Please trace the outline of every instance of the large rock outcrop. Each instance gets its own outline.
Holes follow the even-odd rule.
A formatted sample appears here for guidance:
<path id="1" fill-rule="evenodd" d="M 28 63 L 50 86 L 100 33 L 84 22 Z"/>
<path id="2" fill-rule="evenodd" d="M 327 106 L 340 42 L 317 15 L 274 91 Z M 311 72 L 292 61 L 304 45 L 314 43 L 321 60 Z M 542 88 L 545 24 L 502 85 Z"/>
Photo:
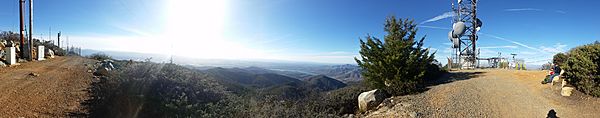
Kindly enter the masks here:
<path id="1" fill-rule="evenodd" d="M 374 108 L 378 106 L 386 97 L 386 93 L 383 91 L 379 89 L 375 89 L 370 91 L 361 93 L 358 97 L 358 102 L 359 110 L 360 112 L 364 112 Z"/>

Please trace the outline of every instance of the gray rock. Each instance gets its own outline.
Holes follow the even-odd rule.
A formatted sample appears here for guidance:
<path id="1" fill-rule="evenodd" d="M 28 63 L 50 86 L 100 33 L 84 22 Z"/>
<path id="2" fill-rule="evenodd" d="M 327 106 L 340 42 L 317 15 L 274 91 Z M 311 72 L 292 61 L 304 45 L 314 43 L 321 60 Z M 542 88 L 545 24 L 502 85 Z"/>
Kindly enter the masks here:
<path id="1" fill-rule="evenodd" d="M 381 90 L 377 89 L 361 93 L 358 98 L 358 104 L 360 113 L 361 112 L 365 112 L 376 107 L 386 98 L 386 94 Z"/>
<path id="2" fill-rule="evenodd" d="M 7 67 L 7 66 L 4 62 L 0 61 L 0 67 Z"/>
<path id="3" fill-rule="evenodd" d="M 571 87 L 563 87 L 561 91 L 561 95 L 564 96 L 571 96 L 572 92 L 572 90 L 575 88 Z"/>
<path id="4" fill-rule="evenodd" d="M 37 73 L 32 72 L 28 75 L 35 77 L 41 76 Z"/>
<path id="5" fill-rule="evenodd" d="M 113 66 L 113 61 L 111 60 L 104 60 L 100 62 L 97 63 L 100 63 L 100 66 L 97 67 L 95 72 L 93 74 L 96 76 L 105 76 L 109 75 L 109 72 L 115 69 L 114 64 Z"/>
<path id="6" fill-rule="evenodd" d="M 27 60 L 21 59 L 17 59 L 18 64 L 19 63 L 23 63 L 27 62 Z"/>
<path id="7" fill-rule="evenodd" d="M 354 118 L 355 117 L 354 114 L 345 114 L 341 117 L 346 118 Z"/>
<path id="8" fill-rule="evenodd" d="M 107 68 L 99 67 L 101 68 L 97 68 L 95 72 L 94 71 L 93 75 L 98 76 L 105 76 L 109 75 L 109 71 L 111 71 Z"/>
<path id="9" fill-rule="evenodd" d="M 411 118 L 416 118 L 418 115 L 418 113 L 416 112 L 410 112 L 409 115 Z"/>
<path id="10" fill-rule="evenodd" d="M 45 56 L 46 54 L 46 57 L 50 58 L 54 58 L 54 54 L 55 55 L 53 50 L 49 49 L 47 50 Z"/>

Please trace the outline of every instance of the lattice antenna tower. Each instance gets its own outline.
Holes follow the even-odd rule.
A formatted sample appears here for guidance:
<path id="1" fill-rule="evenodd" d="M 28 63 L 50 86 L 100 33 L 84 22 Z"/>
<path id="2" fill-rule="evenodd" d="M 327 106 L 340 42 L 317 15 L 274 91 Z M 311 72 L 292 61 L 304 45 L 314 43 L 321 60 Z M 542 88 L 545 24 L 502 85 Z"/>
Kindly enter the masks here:
<path id="1" fill-rule="evenodd" d="M 449 32 L 449 39 L 453 44 L 451 47 L 453 48 L 452 61 L 458 64 L 458 67 L 462 69 L 469 68 L 475 68 L 478 57 L 476 43 L 478 38 L 477 33 L 483 23 L 477 18 L 477 0 L 458 0 L 452 3 L 452 10 L 454 13 L 452 21 L 453 26 L 452 31 Z"/>

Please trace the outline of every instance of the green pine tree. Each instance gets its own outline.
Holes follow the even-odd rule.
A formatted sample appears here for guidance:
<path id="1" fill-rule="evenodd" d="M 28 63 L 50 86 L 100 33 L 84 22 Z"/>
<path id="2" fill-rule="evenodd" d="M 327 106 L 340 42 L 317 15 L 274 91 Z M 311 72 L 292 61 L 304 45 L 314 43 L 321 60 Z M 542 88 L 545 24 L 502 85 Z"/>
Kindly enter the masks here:
<path id="1" fill-rule="evenodd" d="M 362 74 L 365 78 L 365 81 L 369 87 L 373 88 L 382 89 L 393 95 L 399 95 L 414 91 L 419 83 L 423 82 L 425 76 L 429 65 L 433 64 L 435 52 L 431 54 L 429 52 L 429 48 L 422 48 L 425 37 L 422 37 L 418 42 L 415 38 L 417 34 L 417 29 L 416 25 L 412 20 L 404 19 L 397 19 L 393 16 L 386 18 L 384 30 L 387 33 L 384 38 L 384 42 L 377 38 L 369 35 L 364 38 L 366 39 L 360 39 L 361 49 L 360 51 L 361 59 L 355 58 L 356 61 L 363 70 Z M 439 71 L 439 68 L 435 71 Z"/>

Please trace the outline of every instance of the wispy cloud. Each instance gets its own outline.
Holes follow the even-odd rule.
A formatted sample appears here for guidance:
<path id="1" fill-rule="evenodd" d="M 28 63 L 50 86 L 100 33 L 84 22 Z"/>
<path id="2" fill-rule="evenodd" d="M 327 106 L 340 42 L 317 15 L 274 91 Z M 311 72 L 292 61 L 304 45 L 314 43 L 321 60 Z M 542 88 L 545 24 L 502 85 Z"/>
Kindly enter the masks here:
<path id="1" fill-rule="evenodd" d="M 424 24 L 430 22 L 432 22 L 440 20 L 447 18 L 453 17 L 454 16 L 454 12 L 450 11 L 451 12 L 446 12 L 440 15 L 436 16 L 421 23 L 419 24 Z"/>
<path id="2" fill-rule="evenodd" d="M 504 11 L 512 12 L 523 11 L 544 11 L 542 9 L 532 8 L 514 8 L 510 9 L 504 9 Z"/>
<path id="3" fill-rule="evenodd" d="M 506 48 L 515 49 L 519 47 L 512 45 L 507 45 L 505 46 L 481 46 L 478 48 L 487 49 L 493 49 Z"/>
<path id="4" fill-rule="evenodd" d="M 452 30 L 449 28 L 444 27 L 430 26 L 424 25 L 420 25 L 416 27 L 428 28 L 437 29 L 441 29 L 446 30 Z"/>
<path id="5" fill-rule="evenodd" d="M 115 27 L 124 31 L 125 31 L 141 36 L 150 36 L 151 34 L 141 30 L 134 28 L 128 27 L 121 25 L 114 25 Z"/>
<path id="6" fill-rule="evenodd" d="M 556 13 L 566 14 L 568 12 L 561 10 L 555 10 Z"/>
<path id="7" fill-rule="evenodd" d="M 555 44 L 554 46 L 550 47 L 540 46 L 540 50 L 541 49 L 547 52 L 556 53 L 560 53 L 564 52 L 567 45 L 559 43 Z"/>
<path id="8" fill-rule="evenodd" d="M 519 52 L 519 54 L 526 55 L 534 55 L 538 53 L 527 51 L 521 51 L 523 52 Z"/>
<path id="9" fill-rule="evenodd" d="M 498 39 L 512 43 L 526 48 L 537 51 L 543 53 L 549 53 L 545 51 L 538 48 L 532 47 L 528 45 L 526 45 L 522 43 L 511 40 L 501 37 L 485 33 L 480 32 L 479 34 L 484 35 L 482 36 L 487 36 L 493 38 Z"/>
<path id="10" fill-rule="evenodd" d="M 514 8 L 512 9 L 504 9 L 504 11 L 509 12 L 514 12 L 529 11 L 544 11 L 543 9 L 531 8 Z M 562 10 L 554 10 L 555 13 L 564 14 L 568 13 L 567 12 Z"/>

